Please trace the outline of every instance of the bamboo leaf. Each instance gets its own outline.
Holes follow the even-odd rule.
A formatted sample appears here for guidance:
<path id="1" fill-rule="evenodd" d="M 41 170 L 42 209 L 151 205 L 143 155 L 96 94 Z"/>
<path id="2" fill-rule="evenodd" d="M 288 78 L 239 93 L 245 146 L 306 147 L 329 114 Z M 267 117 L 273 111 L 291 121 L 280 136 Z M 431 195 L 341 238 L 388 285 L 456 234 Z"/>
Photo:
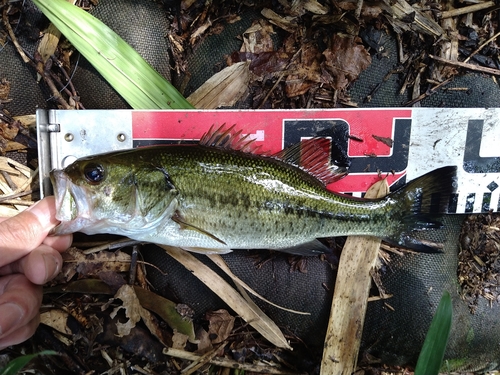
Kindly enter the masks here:
<path id="1" fill-rule="evenodd" d="M 129 104 L 133 109 L 189 109 L 194 108 L 172 85 L 150 66 L 137 52 L 112 30 L 99 20 L 83 10 L 63 0 L 34 0 L 34 3 L 96 69 L 106 80 Z"/>
<path id="2" fill-rule="evenodd" d="M 424 342 L 414 373 L 416 375 L 431 375 L 438 374 L 442 364 L 451 327 L 452 317 L 452 306 L 450 294 L 448 292 L 444 292 L 439 305 L 434 316 Z"/>

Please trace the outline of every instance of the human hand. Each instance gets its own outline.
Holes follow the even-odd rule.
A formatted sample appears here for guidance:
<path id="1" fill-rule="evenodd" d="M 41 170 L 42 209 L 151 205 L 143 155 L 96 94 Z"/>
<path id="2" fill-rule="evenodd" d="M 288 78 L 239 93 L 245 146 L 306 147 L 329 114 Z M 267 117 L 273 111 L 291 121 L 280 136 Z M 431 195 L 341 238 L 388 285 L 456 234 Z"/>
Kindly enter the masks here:
<path id="1" fill-rule="evenodd" d="M 25 341 L 35 332 L 40 320 L 39 311 L 42 299 L 42 285 L 56 276 L 60 271 L 62 264 L 62 259 L 60 252 L 64 251 L 71 245 L 72 236 L 47 237 L 50 230 L 59 223 L 55 218 L 55 203 L 53 197 L 47 197 L 16 216 L 9 218 L 0 218 L 0 349 Z"/>

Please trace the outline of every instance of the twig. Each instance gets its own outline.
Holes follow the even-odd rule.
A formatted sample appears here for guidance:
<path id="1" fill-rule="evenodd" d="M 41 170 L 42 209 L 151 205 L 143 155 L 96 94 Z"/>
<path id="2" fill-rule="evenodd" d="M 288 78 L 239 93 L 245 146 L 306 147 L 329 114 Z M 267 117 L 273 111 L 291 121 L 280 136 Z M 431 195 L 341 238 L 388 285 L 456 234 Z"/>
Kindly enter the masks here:
<path id="1" fill-rule="evenodd" d="M 407 106 L 412 106 L 416 103 L 433 94 L 440 88 L 444 86 L 453 80 L 453 77 L 451 77 L 446 80 L 438 84 L 416 98 L 411 100 L 403 105 Z"/>
<path id="2" fill-rule="evenodd" d="M 2 200 L 2 204 L 16 205 L 23 206 L 31 206 L 36 202 L 32 201 L 24 200 L 19 200 L 14 199 L 10 200 Z"/>
<path id="3" fill-rule="evenodd" d="M 16 198 L 32 194 L 35 191 L 33 190 L 30 190 L 21 192 L 18 193 L 1 196 L 0 197 L 0 203 L 2 203 Z"/>
<path id="4" fill-rule="evenodd" d="M 6 5 L 3 10 L 2 18 L 5 26 L 9 35 L 9 36 L 17 50 L 20 55 L 25 63 L 30 63 L 31 61 L 28 57 L 23 50 L 16 37 L 15 36 L 14 31 L 13 31 L 8 18 L 8 8 Z"/>
<path id="5" fill-rule="evenodd" d="M 500 75 L 500 70 L 476 65 L 468 63 L 456 61 L 452 61 L 433 55 L 429 54 L 428 56 L 432 59 L 446 64 L 460 67 L 468 69 L 475 71 L 481 72 L 494 75 Z"/>
<path id="6" fill-rule="evenodd" d="M 284 76 L 284 72 L 282 72 L 278 79 L 272 87 L 268 92 L 261 103 L 257 108 L 258 109 L 262 108 L 262 107 L 266 102 L 272 93 L 281 81 Z"/>
<path id="7" fill-rule="evenodd" d="M 480 3 L 460 8 L 447 11 L 443 11 L 440 15 L 441 19 L 444 19 L 453 17 L 465 14 L 471 13 L 491 7 L 495 6 L 495 2 L 493 1 L 486 1 L 488 2 Z"/>
<path id="8" fill-rule="evenodd" d="M 355 14 L 354 14 L 356 19 L 359 19 L 363 6 L 363 0 L 357 0 L 357 6 L 356 4 Z"/>
<path id="9" fill-rule="evenodd" d="M 500 32 L 497 33 L 482 44 L 474 51 L 464 60 L 464 63 L 468 63 L 469 60 L 483 48 L 489 43 L 495 39 L 499 36 L 500 36 Z"/>
<path id="10" fill-rule="evenodd" d="M 7 11 L 8 11 L 8 7 L 4 7 L 2 17 L 3 22 L 8 32 L 10 38 L 24 62 L 34 67 L 38 73 L 42 76 L 52 92 L 52 96 L 57 99 L 58 103 L 65 109 L 74 109 L 66 101 L 61 95 L 53 83 L 49 73 L 44 70 L 44 65 L 41 61 L 41 55 L 37 52 L 35 52 L 35 56 L 38 54 L 40 57 L 39 62 L 36 62 L 27 55 L 19 43 L 9 22 Z"/>
<path id="11" fill-rule="evenodd" d="M 232 360 L 224 358 L 214 357 L 207 362 L 217 366 L 235 369 L 238 369 L 250 372 L 269 374 L 276 375 L 299 375 L 299 373 L 295 373 L 270 366 L 254 364 L 242 363 Z M 193 361 L 197 361 L 202 357 L 194 353 L 182 350 L 170 348 L 163 348 L 163 354 L 173 357 Z"/>

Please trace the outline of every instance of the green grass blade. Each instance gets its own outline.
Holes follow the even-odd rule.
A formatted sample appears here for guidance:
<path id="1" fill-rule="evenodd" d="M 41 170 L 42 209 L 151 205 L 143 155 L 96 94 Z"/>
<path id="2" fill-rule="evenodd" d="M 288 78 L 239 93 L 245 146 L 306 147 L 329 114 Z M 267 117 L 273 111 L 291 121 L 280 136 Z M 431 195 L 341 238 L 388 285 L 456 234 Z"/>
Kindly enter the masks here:
<path id="1" fill-rule="evenodd" d="M 133 109 L 189 109 L 194 108 L 172 85 L 150 66 L 137 52 L 112 30 L 90 14 L 64 0 L 34 0 L 34 3 L 96 69 L 106 80 L 129 104 Z"/>
<path id="2" fill-rule="evenodd" d="M 0 370 L 0 375 L 14 375 L 19 373 L 31 360 L 37 356 L 42 355 L 57 355 L 58 353 L 50 350 L 46 350 L 35 354 L 26 355 L 16 358 L 8 363 L 7 366 Z"/>
<path id="3" fill-rule="evenodd" d="M 414 372 L 415 375 L 431 375 L 438 374 L 442 364 L 451 327 L 452 319 L 452 304 L 450 295 L 448 292 L 444 292 L 428 331 Z"/>

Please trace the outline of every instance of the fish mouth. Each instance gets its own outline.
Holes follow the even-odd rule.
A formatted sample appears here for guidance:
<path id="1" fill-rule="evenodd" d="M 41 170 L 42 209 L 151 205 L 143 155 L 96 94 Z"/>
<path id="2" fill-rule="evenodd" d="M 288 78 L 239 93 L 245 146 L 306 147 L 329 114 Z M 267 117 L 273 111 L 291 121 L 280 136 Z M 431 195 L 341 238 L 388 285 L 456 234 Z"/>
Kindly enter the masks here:
<path id="1" fill-rule="evenodd" d="M 56 219 L 61 222 L 51 232 L 52 235 L 62 235 L 76 232 L 85 227 L 90 218 L 89 216 L 90 208 L 88 199 L 84 189 L 72 183 L 68 176 L 61 170 L 52 170 L 50 176 L 55 196 L 56 212 Z"/>

